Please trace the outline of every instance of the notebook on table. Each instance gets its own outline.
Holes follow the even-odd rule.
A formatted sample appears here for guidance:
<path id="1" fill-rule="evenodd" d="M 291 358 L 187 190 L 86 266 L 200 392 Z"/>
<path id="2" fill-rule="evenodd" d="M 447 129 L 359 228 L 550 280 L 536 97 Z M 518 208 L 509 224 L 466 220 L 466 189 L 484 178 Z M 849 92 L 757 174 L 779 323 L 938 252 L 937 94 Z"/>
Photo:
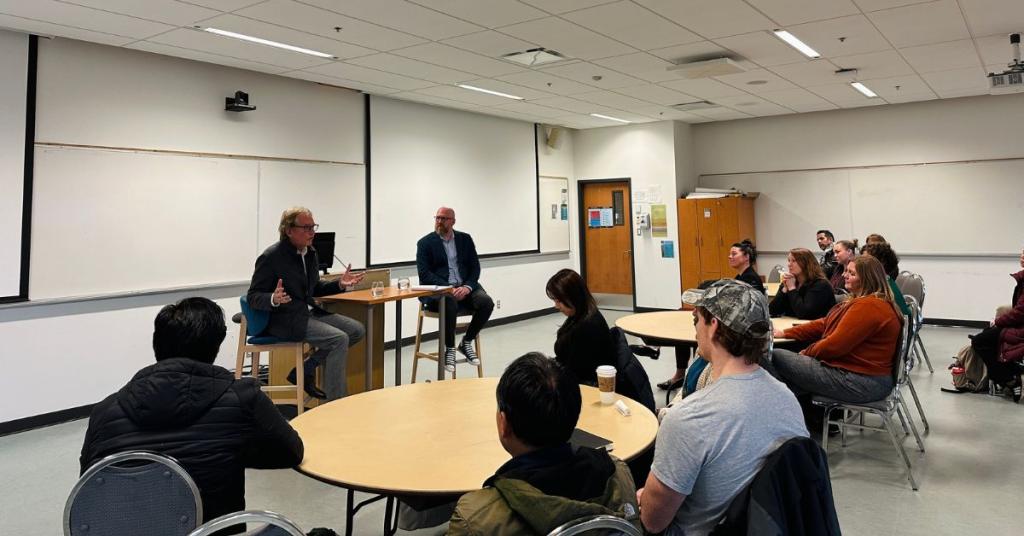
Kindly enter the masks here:
<path id="1" fill-rule="evenodd" d="M 614 447 L 613 442 L 605 438 L 585 431 L 578 428 L 575 428 L 570 438 L 570 443 L 575 450 L 581 447 L 594 448 L 602 448 L 608 451 L 612 451 Z"/>

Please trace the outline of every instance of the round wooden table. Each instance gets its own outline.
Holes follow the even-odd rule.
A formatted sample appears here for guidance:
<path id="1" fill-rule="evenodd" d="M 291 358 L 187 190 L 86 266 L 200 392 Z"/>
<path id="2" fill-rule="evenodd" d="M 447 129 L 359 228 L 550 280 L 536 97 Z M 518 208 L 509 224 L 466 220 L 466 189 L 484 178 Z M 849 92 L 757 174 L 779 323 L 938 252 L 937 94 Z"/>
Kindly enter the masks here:
<path id="1" fill-rule="evenodd" d="M 616 320 L 615 325 L 628 334 L 640 337 L 649 344 L 659 346 L 668 346 L 680 344 L 696 344 L 696 329 L 693 323 L 693 311 L 659 311 L 659 312 L 641 313 L 624 316 Z M 771 318 L 774 328 L 783 330 L 808 321 L 789 317 Z M 775 339 L 775 343 L 791 341 L 788 339 Z"/>
<path id="2" fill-rule="evenodd" d="M 389 525 L 391 498 L 397 496 L 457 495 L 478 489 L 510 456 L 503 450 L 497 437 L 495 392 L 499 378 L 470 378 L 429 383 L 418 383 L 361 393 L 328 403 L 306 412 L 290 421 L 304 442 L 305 456 L 297 470 L 315 479 L 349 489 L 348 527 L 352 527 L 353 490 L 375 493 L 390 499 L 384 524 Z M 613 441 L 612 455 L 624 460 L 632 459 L 653 446 L 658 426 L 655 416 L 638 402 L 619 396 L 631 408 L 631 416 L 623 416 L 612 406 L 601 405 L 597 388 L 581 385 L 582 407 L 577 428 Z"/>

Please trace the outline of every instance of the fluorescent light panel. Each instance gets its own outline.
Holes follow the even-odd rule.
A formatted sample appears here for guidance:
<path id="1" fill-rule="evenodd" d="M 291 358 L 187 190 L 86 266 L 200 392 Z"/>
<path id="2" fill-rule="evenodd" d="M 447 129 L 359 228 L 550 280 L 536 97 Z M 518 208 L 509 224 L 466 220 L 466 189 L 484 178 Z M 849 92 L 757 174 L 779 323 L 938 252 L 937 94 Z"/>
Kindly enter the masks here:
<path id="1" fill-rule="evenodd" d="M 820 57 L 819 53 L 789 32 L 784 30 L 775 30 L 774 33 L 777 37 L 785 42 L 809 58 L 815 59 Z"/>
<path id="2" fill-rule="evenodd" d="M 314 56 L 324 58 L 333 59 L 337 59 L 335 56 L 325 53 L 269 40 L 228 31 L 215 28 L 201 28 L 207 32 L 222 36 L 229 37 L 245 41 L 264 45 Z"/>
<path id="3" fill-rule="evenodd" d="M 604 119 L 618 122 L 623 123 L 631 123 L 631 121 L 621 119 L 605 115 L 594 113 L 590 113 L 591 116 Z"/>
<path id="4" fill-rule="evenodd" d="M 513 95 L 491 90 L 464 84 L 456 84 L 457 86 L 462 88 L 502 97 L 512 99 L 519 100 L 523 100 L 523 98 L 518 96 Z"/>
<path id="5" fill-rule="evenodd" d="M 877 97 L 877 94 L 860 82 L 852 82 L 851 85 L 857 90 L 864 95 L 869 98 L 873 98 Z"/>

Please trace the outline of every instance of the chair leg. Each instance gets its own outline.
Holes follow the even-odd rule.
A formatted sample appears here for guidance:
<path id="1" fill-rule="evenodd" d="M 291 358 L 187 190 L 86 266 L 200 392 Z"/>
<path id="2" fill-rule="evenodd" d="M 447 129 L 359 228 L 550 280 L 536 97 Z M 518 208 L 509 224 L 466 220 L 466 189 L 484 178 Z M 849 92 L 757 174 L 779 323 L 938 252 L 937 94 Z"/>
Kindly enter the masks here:
<path id="1" fill-rule="evenodd" d="M 250 352 L 251 360 L 251 376 L 256 379 L 258 383 L 262 384 L 259 379 L 260 360 L 262 352 L 255 351 L 257 352 Z"/>
<path id="2" fill-rule="evenodd" d="M 898 439 L 896 433 L 895 426 L 889 416 L 883 413 L 881 416 L 884 424 L 890 436 L 890 438 L 894 446 L 902 457 L 907 469 L 908 478 L 914 491 L 918 491 L 918 486 L 913 476 L 911 463 L 907 454 L 901 443 Z"/>
<path id="3" fill-rule="evenodd" d="M 922 439 L 913 420 L 910 415 L 905 402 L 902 398 L 899 398 L 899 408 L 897 408 L 897 412 L 906 413 L 910 428 L 918 445 L 919 451 L 924 452 L 925 451 Z"/>
<path id="4" fill-rule="evenodd" d="M 849 410 L 844 409 L 842 419 L 843 423 L 840 427 L 841 445 L 844 449 L 847 445 L 847 429 L 846 424 L 851 416 Z"/>
<path id="5" fill-rule="evenodd" d="M 421 339 L 423 320 L 422 309 L 419 310 L 417 317 L 417 325 L 415 339 L 414 349 L 412 357 L 412 372 L 411 383 L 415 383 L 417 375 L 417 367 L 421 345 Z"/>
<path id="6" fill-rule="evenodd" d="M 478 377 L 481 378 L 483 377 L 482 363 L 482 359 L 481 344 L 479 334 L 478 334 L 474 341 L 477 356 L 480 362 L 477 366 Z"/>
<path id="7" fill-rule="evenodd" d="M 923 407 L 921 403 L 915 388 L 909 376 L 907 378 L 907 384 L 909 388 L 922 421 L 925 433 L 929 432 L 930 427 L 924 412 Z"/>
<path id="8" fill-rule="evenodd" d="M 830 422 L 830 418 L 833 407 L 829 406 L 824 409 L 824 416 L 822 428 L 822 450 L 827 452 L 828 440 L 828 431 Z"/>
<path id="9" fill-rule="evenodd" d="M 297 415 L 301 415 L 304 411 L 305 402 L 304 398 L 305 394 L 305 388 L 304 383 L 305 379 L 304 366 L 304 344 L 300 343 L 295 346 L 296 380 L 296 392 L 295 396 L 297 411 Z"/>
<path id="10" fill-rule="evenodd" d="M 920 350 L 924 360 L 928 368 L 930 373 L 935 373 L 926 349 L 918 332 L 915 336 L 915 340 L 914 342 Z"/>

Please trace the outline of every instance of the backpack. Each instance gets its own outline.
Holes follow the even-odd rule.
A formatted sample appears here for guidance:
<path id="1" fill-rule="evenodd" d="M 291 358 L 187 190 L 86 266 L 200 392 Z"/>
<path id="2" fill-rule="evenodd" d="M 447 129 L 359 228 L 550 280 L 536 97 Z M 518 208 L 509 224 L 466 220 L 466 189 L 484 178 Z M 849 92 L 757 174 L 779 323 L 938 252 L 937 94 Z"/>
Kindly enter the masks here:
<path id="1" fill-rule="evenodd" d="M 987 391 L 989 382 L 986 365 L 971 345 L 967 345 L 958 352 L 953 363 L 948 367 L 951 371 L 953 385 L 958 391 L 975 392 Z"/>

